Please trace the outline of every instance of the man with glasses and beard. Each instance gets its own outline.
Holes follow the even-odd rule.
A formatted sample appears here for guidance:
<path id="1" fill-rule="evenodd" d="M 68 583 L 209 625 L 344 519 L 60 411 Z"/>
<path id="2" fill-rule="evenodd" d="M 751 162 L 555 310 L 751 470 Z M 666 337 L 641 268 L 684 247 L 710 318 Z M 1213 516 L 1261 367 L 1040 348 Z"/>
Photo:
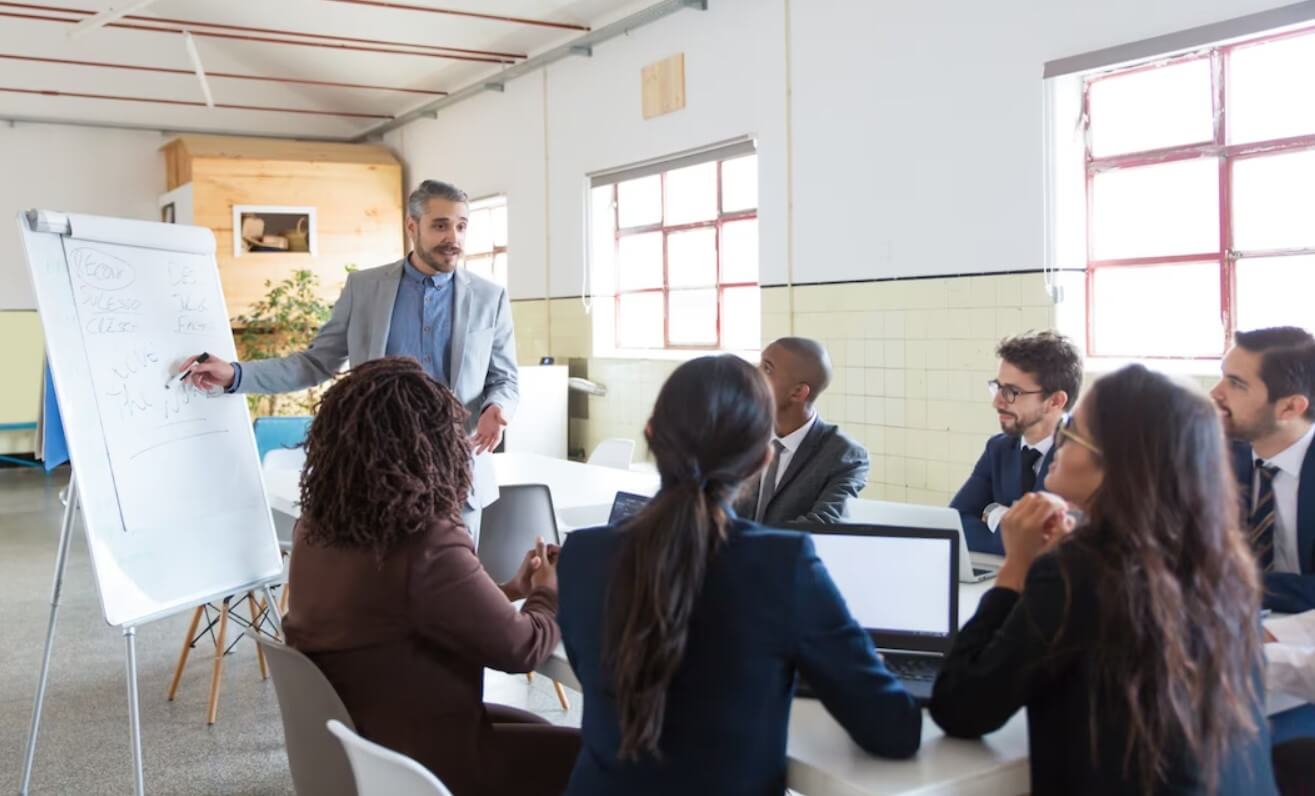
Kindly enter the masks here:
<path id="1" fill-rule="evenodd" d="M 1005 551 L 998 532 L 1000 521 L 1007 509 L 1023 495 L 1042 488 L 1049 465 L 1055 431 L 1068 408 L 1076 404 L 1082 380 L 1082 359 L 1076 347 L 1065 336 L 1049 331 L 1024 334 L 1003 340 L 995 351 L 1000 360 L 996 378 L 988 383 L 1002 433 L 991 437 L 971 475 L 949 504 L 961 513 L 964 532 L 970 551 L 1000 555 Z"/>
<path id="2" fill-rule="evenodd" d="M 458 267 L 468 224 L 467 193 L 446 183 L 427 179 L 408 197 L 406 229 L 413 250 L 402 261 L 350 274 L 331 316 L 307 349 L 276 359 L 230 363 L 211 357 L 201 362 L 196 355 L 183 363 L 179 370 L 192 372 L 187 381 L 205 392 L 218 387 L 230 393 L 272 394 L 307 389 L 334 377 L 346 363 L 352 367 L 385 356 L 413 357 L 432 378 L 450 388 L 470 414 L 468 428 L 476 455 L 497 447 L 519 399 L 513 324 L 507 290 Z M 464 507 L 463 520 L 477 544 L 482 501 L 474 497 L 492 491 L 492 472 L 475 468 L 474 494 Z"/>

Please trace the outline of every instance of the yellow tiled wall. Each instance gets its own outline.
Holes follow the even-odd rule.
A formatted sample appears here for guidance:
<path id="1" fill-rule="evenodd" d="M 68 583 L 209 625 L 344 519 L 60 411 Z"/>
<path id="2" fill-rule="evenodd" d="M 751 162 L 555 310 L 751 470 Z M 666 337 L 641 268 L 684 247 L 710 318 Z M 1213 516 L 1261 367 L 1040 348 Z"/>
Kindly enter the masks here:
<path id="1" fill-rule="evenodd" d="M 36 311 L 7 311 L 0 314 L 0 374 L 5 374 L 0 386 L 0 423 L 22 423 L 33 422 L 37 419 L 40 397 L 44 340 Z M 28 453 L 34 450 L 35 434 L 29 431 L 0 432 L 0 453 Z"/>
<path id="2" fill-rule="evenodd" d="M 1039 273 L 802 286 L 794 288 L 792 315 L 788 288 L 765 288 L 762 293 L 764 342 L 791 333 L 791 316 L 794 334 L 816 338 L 827 346 L 836 368 L 835 381 L 819 402 L 822 417 L 837 423 L 867 447 L 873 463 L 864 497 L 944 505 L 969 473 L 987 438 L 998 429 L 985 384 L 995 373 L 994 345 L 1004 336 L 1054 326 L 1054 309 Z M 600 440 L 615 436 L 639 440 L 658 389 L 678 362 L 591 357 L 590 318 L 579 299 L 514 302 L 519 358 L 528 364 L 549 353 L 559 358 L 588 356 L 590 378 L 609 387 L 606 398 L 590 398 L 590 419 L 571 423 L 571 447 L 591 450 Z"/>

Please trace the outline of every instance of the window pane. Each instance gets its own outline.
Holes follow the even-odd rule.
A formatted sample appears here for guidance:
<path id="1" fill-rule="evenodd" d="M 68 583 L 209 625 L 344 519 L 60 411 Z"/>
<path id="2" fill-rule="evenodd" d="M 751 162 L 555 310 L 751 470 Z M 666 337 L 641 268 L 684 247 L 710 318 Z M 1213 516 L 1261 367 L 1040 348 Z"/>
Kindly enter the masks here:
<path id="1" fill-rule="evenodd" d="M 721 258 L 721 283 L 755 283 L 759 281 L 758 240 L 757 219 L 749 219 L 722 224 L 720 248 Z"/>
<path id="2" fill-rule="evenodd" d="M 748 155 L 723 162 L 721 166 L 722 170 L 722 213 L 728 213 L 754 209 L 758 207 L 758 163 L 756 155 Z"/>
<path id="3" fill-rule="evenodd" d="M 1220 268 L 1217 262 L 1204 263 L 1100 268 L 1095 271 L 1093 282 L 1093 345 L 1095 354 L 1117 356 L 1216 356 L 1222 353 L 1223 331 L 1220 318 Z"/>
<path id="4" fill-rule="evenodd" d="M 476 257 L 467 257 L 465 260 L 465 265 L 469 272 L 490 280 L 495 281 L 494 273 L 493 259 L 489 254 Z"/>
<path id="5" fill-rule="evenodd" d="M 471 254 L 478 254 L 488 252 L 492 250 L 491 212 L 486 209 L 470 211 L 465 242 L 465 251 Z"/>
<path id="6" fill-rule="evenodd" d="M 493 245 L 497 247 L 507 247 L 507 206 L 504 204 L 493 207 L 490 211 L 491 217 L 491 235 Z"/>
<path id="7" fill-rule="evenodd" d="M 1228 134 L 1230 143 L 1241 143 L 1315 133 L 1315 92 L 1312 88 L 1312 77 L 1315 73 L 1315 34 L 1308 35 L 1237 49 L 1230 57 L 1227 116 Z"/>
<path id="8" fill-rule="evenodd" d="M 667 240 L 668 285 L 674 287 L 714 286 L 717 281 L 716 258 L 716 230 L 712 226 L 684 232 L 671 233 Z"/>
<path id="9" fill-rule="evenodd" d="M 1098 157 L 1208 141 L 1213 138 L 1213 117 L 1209 58 L 1194 60 L 1095 81 L 1089 86 L 1092 151 Z"/>
<path id="10" fill-rule="evenodd" d="M 665 224 L 669 226 L 716 219 L 717 214 L 716 162 L 713 161 L 666 172 Z"/>
<path id="11" fill-rule="evenodd" d="M 663 286 L 663 236 L 660 231 L 635 235 L 623 235 L 618 242 L 618 286 L 621 291 L 650 288 L 659 288 Z"/>
<path id="12" fill-rule="evenodd" d="M 1149 166 L 1113 170 L 1096 174 L 1092 188 L 1092 251 L 1095 259 L 1180 255 L 1215 251 L 1219 250 L 1218 161 L 1212 157 Z"/>
<path id="13" fill-rule="evenodd" d="M 627 228 L 660 223 L 662 207 L 660 175 L 651 176 L 617 183 L 617 199 L 620 228 Z"/>
<path id="14" fill-rule="evenodd" d="M 661 292 L 634 294 L 624 294 L 618 297 L 617 335 L 618 346 L 628 348 L 663 348 L 663 296 Z"/>
<path id="15" fill-rule="evenodd" d="M 1311 308 L 1311 296 L 1315 296 L 1315 256 L 1289 256 L 1285 257 L 1246 259 L 1239 260 L 1236 267 L 1236 324 L 1238 329 L 1246 330 L 1270 326 L 1293 325 L 1315 331 L 1315 314 Z"/>
<path id="16" fill-rule="evenodd" d="M 495 255 L 493 263 L 493 281 L 506 288 L 508 279 L 507 264 L 508 256 L 506 252 Z"/>
<path id="17" fill-rule="evenodd" d="M 734 350 L 758 350 L 761 346 L 761 306 L 759 288 L 755 287 L 729 288 L 723 291 L 722 308 L 722 348 Z"/>
<path id="18" fill-rule="evenodd" d="M 689 290 L 671 291 L 669 298 L 669 323 L 668 334 L 672 345 L 717 345 L 717 290 L 711 290 Z"/>
<path id="19" fill-rule="evenodd" d="M 1288 154 L 1239 159 L 1233 163 L 1233 202 L 1234 248 L 1245 251 L 1315 246 L 1315 149 Z"/>
<path id="20" fill-rule="evenodd" d="M 616 293 L 616 255 L 617 241 L 615 237 L 615 219 L 612 209 L 613 185 L 592 188 L 590 199 L 590 212 L 591 216 L 590 231 L 591 258 L 589 271 L 592 283 L 591 287 L 594 295 L 608 295 Z M 608 340 L 612 336 L 609 331 Z"/>

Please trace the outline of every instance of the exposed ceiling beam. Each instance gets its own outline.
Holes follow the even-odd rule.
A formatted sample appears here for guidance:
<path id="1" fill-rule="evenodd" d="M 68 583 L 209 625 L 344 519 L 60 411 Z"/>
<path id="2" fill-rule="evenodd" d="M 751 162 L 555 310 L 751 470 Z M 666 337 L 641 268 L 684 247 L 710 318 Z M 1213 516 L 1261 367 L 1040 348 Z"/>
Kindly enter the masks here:
<path id="1" fill-rule="evenodd" d="M 103 27 L 150 32 L 177 34 L 189 29 L 194 36 L 389 54 L 422 56 L 455 60 L 499 64 L 510 64 L 526 56 L 522 53 L 503 52 L 314 33 L 302 31 L 237 25 L 160 17 L 148 17 L 128 15 L 125 19 L 134 23 L 120 21 L 108 23 Z M 0 12 L 0 16 L 37 21 L 78 24 L 85 20 L 77 19 L 95 13 L 87 10 L 0 0 L 0 6 L 34 13 Z M 49 16 L 48 12 L 73 16 Z M 267 38 L 268 36 L 293 38 Z"/>
<path id="2" fill-rule="evenodd" d="M 301 134 L 253 133 L 248 130 L 235 130 L 220 128 L 204 128 L 126 123 L 120 123 L 51 117 L 41 117 L 14 115 L 0 115 L 0 122 L 12 128 L 22 124 L 39 125 L 57 125 L 84 128 L 152 132 L 165 136 L 190 134 L 195 135 L 211 135 L 234 136 L 315 142 L 347 143 L 352 141 L 351 137 L 315 136 Z"/>
<path id="3" fill-rule="evenodd" d="M 207 107 L 214 108 L 215 104 L 200 55 L 194 40 L 189 32 L 184 31 L 182 35 L 188 55 L 199 83 Z"/>
<path id="4" fill-rule="evenodd" d="M 68 32 L 68 38 L 74 40 L 127 16 L 157 1 L 155 0 L 136 0 L 124 6 L 112 7 L 83 20 Z"/>
<path id="5" fill-rule="evenodd" d="M 208 71 L 207 78 L 267 82 L 282 84 L 297 84 L 323 87 L 407 93 L 430 96 L 446 96 L 447 92 L 439 90 L 417 89 L 402 87 L 309 79 L 305 78 Z M 176 75 L 194 75 L 193 70 L 154 66 L 42 57 L 0 52 L 0 59 L 45 64 L 134 71 Z"/>
<path id="6" fill-rule="evenodd" d="M 707 10 L 709 0 L 662 0 L 637 12 L 500 71 L 483 77 L 441 99 L 417 107 L 388 121 L 369 128 L 355 140 L 362 141 L 378 136 L 418 119 L 435 117 L 440 110 L 488 91 L 500 91 L 507 82 L 539 70 L 557 61 L 580 55 L 592 55 L 594 46 L 628 33 L 684 9 Z"/>
<path id="7" fill-rule="evenodd" d="M 570 23 L 557 22 L 546 20 L 463 11 L 382 0 L 327 0 L 331 2 L 336 2 L 406 11 L 412 11 L 518 24 L 576 31 L 590 31 L 588 26 Z"/>
<path id="8" fill-rule="evenodd" d="M 192 107 L 207 107 L 206 102 L 140 96 L 103 94 L 17 87 L 13 86 L 0 86 L 0 93 L 6 93 L 54 97 L 62 97 L 127 102 L 158 104 Z M 371 119 L 390 119 L 390 115 L 344 111 L 336 111 L 238 104 L 216 103 L 213 107 L 222 109 L 308 115 L 331 116 L 348 118 Z"/>

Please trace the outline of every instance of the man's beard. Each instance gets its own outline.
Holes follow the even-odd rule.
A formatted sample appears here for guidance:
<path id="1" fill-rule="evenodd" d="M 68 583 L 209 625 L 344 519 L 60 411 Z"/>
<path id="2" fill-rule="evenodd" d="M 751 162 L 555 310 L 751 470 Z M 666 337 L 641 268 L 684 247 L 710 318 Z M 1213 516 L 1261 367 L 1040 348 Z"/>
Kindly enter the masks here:
<path id="1" fill-rule="evenodd" d="M 428 267 L 437 272 L 444 272 L 449 270 L 449 266 L 439 258 L 438 250 L 427 250 L 418 246 L 414 249 L 417 255 Z M 457 259 L 459 258 L 460 250 L 454 250 L 455 253 L 452 258 L 453 263 L 451 267 L 455 268 Z"/>
<path id="2" fill-rule="evenodd" d="M 1273 433 L 1278 427 L 1277 419 L 1272 409 L 1262 412 L 1258 418 L 1253 422 L 1245 424 L 1239 423 L 1235 415 L 1228 411 L 1221 411 L 1221 420 L 1226 434 L 1230 439 L 1248 442 L 1254 442 Z"/>
<path id="3" fill-rule="evenodd" d="M 1016 437 L 1020 437 L 1028 430 L 1044 419 L 1044 413 L 1039 413 L 1030 418 L 1026 418 L 1020 415 L 1008 413 L 1008 419 L 1003 418 L 1000 420 L 1002 432 L 1009 436 Z M 1007 421 L 1010 425 L 1006 425 Z"/>

